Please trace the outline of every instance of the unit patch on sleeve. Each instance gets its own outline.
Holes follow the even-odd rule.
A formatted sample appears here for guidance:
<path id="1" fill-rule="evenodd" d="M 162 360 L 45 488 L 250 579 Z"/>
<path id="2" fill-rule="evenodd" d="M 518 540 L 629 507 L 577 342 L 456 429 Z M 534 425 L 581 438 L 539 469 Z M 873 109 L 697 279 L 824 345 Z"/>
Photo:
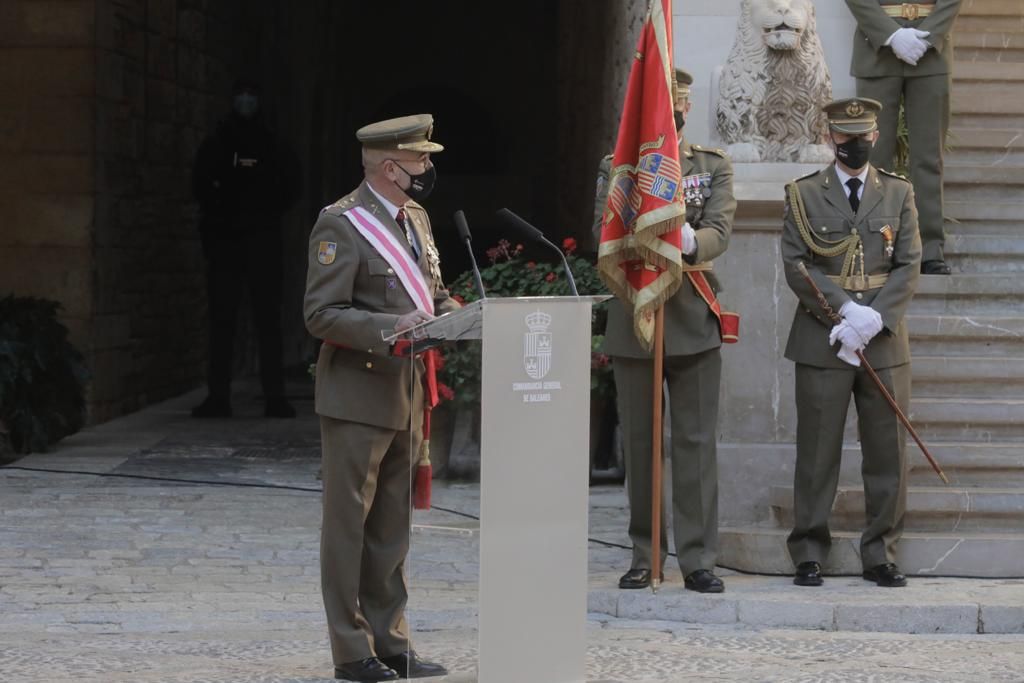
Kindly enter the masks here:
<path id="1" fill-rule="evenodd" d="M 330 265 L 335 261 L 337 248 L 337 242 L 321 241 L 319 245 L 317 258 L 319 263 L 323 265 Z"/>

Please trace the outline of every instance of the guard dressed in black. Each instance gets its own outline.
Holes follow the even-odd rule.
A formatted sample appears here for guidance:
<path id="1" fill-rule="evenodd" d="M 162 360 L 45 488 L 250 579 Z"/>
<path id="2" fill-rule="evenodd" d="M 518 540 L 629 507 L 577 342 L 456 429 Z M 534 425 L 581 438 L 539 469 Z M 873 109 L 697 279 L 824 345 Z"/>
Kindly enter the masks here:
<path id="1" fill-rule="evenodd" d="M 247 289 L 258 340 L 260 368 L 267 417 L 295 417 L 295 411 L 285 398 L 282 364 L 282 338 L 280 316 L 282 297 L 282 270 L 280 236 L 281 217 L 298 195 L 298 165 L 270 131 L 261 116 L 258 86 L 241 80 L 234 89 L 231 113 L 203 143 L 197 155 L 193 178 L 194 189 L 201 211 L 200 229 L 207 268 L 210 322 L 209 335 L 208 397 L 191 411 L 194 417 L 227 417 L 231 415 L 230 388 L 237 314 L 243 294 Z"/>

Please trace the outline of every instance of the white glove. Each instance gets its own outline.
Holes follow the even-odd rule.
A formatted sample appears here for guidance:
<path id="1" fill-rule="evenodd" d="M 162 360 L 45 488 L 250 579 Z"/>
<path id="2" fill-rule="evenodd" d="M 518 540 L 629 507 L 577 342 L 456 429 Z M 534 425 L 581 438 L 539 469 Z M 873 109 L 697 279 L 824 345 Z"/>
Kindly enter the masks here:
<path id="1" fill-rule="evenodd" d="M 855 329 L 864 341 L 865 345 L 881 331 L 884 325 L 880 314 L 869 306 L 861 305 L 849 300 L 840 308 L 840 314 L 845 322 Z"/>
<path id="2" fill-rule="evenodd" d="M 682 228 L 682 253 L 688 256 L 694 254 L 697 249 L 697 243 L 694 229 L 693 229 L 687 221 Z"/>
<path id="3" fill-rule="evenodd" d="M 865 339 L 848 321 L 844 320 L 831 329 L 829 337 L 829 344 L 833 345 L 838 341 L 844 346 L 853 351 L 859 351 L 865 348 L 869 340 Z"/>
<path id="4" fill-rule="evenodd" d="M 899 29 L 892 34 L 886 42 L 898 58 L 908 64 L 915 66 L 920 58 L 926 53 L 931 45 L 922 39 L 930 34 L 930 32 L 908 27 Z"/>
<path id="5" fill-rule="evenodd" d="M 837 354 L 837 357 L 847 363 L 856 367 L 860 367 L 860 360 L 855 351 L 844 345 L 842 345 L 840 350 Z"/>

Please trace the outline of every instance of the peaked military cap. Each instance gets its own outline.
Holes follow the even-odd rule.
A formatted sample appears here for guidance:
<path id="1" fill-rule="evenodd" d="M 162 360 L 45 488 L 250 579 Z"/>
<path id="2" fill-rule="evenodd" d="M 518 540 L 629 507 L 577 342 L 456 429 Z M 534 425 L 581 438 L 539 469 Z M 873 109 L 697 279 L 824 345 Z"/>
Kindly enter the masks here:
<path id="1" fill-rule="evenodd" d="M 443 146 L 430 140 L 433 128 L 433 117 L 429 113 L 389 119 L 364 126 L 356 132 L 356 137 L 365 147 L 384 150 L 405 150 L 419 152 L 439 152 L 443 150 Z"/>
<path id="2" fill-rule="evenodd" d="M 875 100 L 867 98 L 848 98 L 850 99 L 837 100 L 824 105 L 822 109 L 826 114 L 830 129 L 837 132 L 858 135 L 871 132 L 877 130 L 877 114 L 882 110 L 882 104 Z"/>
<path id="3" fill-rule="evenodd" d="M 677 97 L 689 97 L 691 90 L 690 86 L 693 84 L 693 76 L 683 69 L 675 68 L 675 75 L 677 90 Z"/>

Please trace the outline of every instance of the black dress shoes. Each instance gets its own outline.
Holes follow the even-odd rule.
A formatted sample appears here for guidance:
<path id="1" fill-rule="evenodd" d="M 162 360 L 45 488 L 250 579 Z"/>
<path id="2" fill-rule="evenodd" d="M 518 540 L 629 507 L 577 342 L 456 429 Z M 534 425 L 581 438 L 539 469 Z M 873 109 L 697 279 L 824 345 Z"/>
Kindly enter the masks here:
<path id="1" fill-rule="evenodd" d="M 620 589 L 642 589 L 650 586 L 651 574 L 650 569 L 639 568 L 628 570 L 621 578 L 618 585 Z M 660 578 L 664 580 L 663 573 Z"/>
<path id="2" fill-rule="evenodd" d="M 381 657 L 380 661 L 385 665 L 396 671 L 400 678 L 423 678 L 448 675 L 447 669 L 439 664 L 421 660 L 414 650 L 387 657 Z"/>
<path id="3" fill-rule="evenodd" d="M 947 275 L 951 274 L 951 268 L 944 260 L 938 259 L 932 260 L 922 261 L 921 266 L 921 274 L 932 274 Z"/>
<path id="4" fill-rule="evenodd" d="M 276 397 L 266 399 L 264 417 L 283 418 L 296 418 L 296 412 L 293 406 L 283 397 Z"/>
<path id="5" fill-rule="evenodd" d="M 399 679 L 399 674 L 376 657 L 370 657 L 358 661 L 346 663 L 341 666 L 335 668 L 335 678 L 356 683 L 372 683 L 380 681 L 394 681 Z"/>
<path id="6" fill-rule="evenodd" d="M 887 587 L 901 587 L 906 586 L 907 580 L 895 563 L 884 563 L 869 569 L 864 570 L 862 575 L 865 580 L 874 581 L 878 586 Z"/>
<path id="7" fill-rule="evenodd" d="M 799 586 L 819 586 L 823 585 L 823 578 L 820 564 L 815 561 L 805 561 L 797 565 L 793 583 Z"/>
<path id="8" fill-rule="evenodd" d="M 199 418 L 227 418 L 232 416 L 232 409 L 229 400 L 208 396 L 202 403 L 192 409 L 191 413 L 192 417 Z"/>
<path id="9" fill-rule="evenodd" d="M 724 582 L 712 572 L 705 569 L 699 569 L 686 576 L 684 582 L 684 588 L 702 593 L 720 593 L 724 592 Z"/>

